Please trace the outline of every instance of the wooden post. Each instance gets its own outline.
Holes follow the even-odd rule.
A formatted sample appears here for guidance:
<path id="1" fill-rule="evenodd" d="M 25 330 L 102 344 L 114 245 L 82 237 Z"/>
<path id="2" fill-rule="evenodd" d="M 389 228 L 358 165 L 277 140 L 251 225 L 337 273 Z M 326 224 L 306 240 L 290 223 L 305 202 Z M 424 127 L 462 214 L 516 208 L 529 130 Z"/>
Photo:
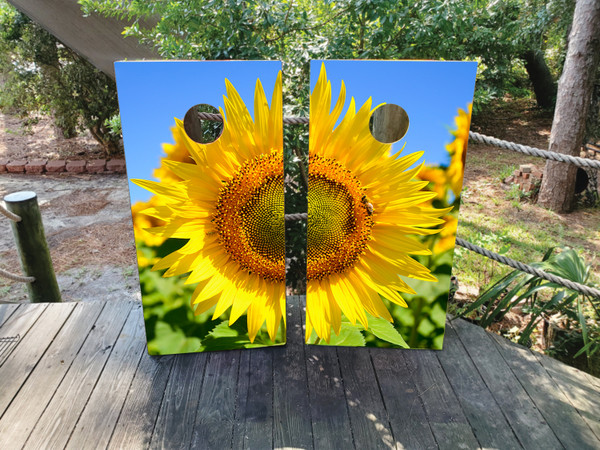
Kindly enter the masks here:
<path id="1" fill-rule="evenodd" d="M 35 303 L 44 302 L 60 302 L 61 298 L 45 236 L 41 215 L 36 194 L 30 191 L 24 191 L 6 195 L 4 199 L 8 210 L 21 217 L 21 221 L 11 223 L 21 261 L 21 266 L 25 275 L 35 277 L 35 281 L 26 284 L 31 302 Z"/>

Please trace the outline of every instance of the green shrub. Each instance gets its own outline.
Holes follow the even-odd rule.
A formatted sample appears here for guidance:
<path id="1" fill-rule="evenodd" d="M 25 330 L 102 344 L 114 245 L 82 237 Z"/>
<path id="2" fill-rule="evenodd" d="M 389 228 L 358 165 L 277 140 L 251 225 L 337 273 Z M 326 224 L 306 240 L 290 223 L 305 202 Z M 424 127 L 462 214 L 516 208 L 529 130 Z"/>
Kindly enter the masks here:
<path id="1" fill-rule="evenodd" d="M 51 35 L 24 15 L 5 3 L 0 3 L 0 76 L 3 80 L 3 85 L 0 95 L 0 108 L 26 118 L 31 117 L 38 113 L 51 115 L 55 124 L 66 138 L 70 138 L 87 129 L 102 146 L 107 156 L 120 152 L 120 129 L 116 127 L 114 117 L 118 115 L 118 107 L 115 82 L 110 78 L 96 69 L 88 62 L 72 50 L 64 46 Z"/>

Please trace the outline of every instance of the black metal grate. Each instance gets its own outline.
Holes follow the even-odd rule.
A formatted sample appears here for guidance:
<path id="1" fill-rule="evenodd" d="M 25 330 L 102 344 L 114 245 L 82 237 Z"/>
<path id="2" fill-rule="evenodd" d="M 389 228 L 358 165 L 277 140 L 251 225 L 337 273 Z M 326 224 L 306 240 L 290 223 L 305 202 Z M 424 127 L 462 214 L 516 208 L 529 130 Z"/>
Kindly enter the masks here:
<path id="1" fill-rule="evenodd" d="M 17 345 L 21 338 L 20 335 L 15 335 L 17 336 L 0 337 L 0 367 L 4 363 L 6 359 L 10 354 L 16 345 Z"/>

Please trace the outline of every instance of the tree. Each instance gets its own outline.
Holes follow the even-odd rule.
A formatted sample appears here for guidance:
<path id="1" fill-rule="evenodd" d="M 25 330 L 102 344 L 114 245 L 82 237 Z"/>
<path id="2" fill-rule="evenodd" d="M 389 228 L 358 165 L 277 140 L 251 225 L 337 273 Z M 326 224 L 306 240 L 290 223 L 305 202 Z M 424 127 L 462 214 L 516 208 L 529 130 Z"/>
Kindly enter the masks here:
<path id="1" fill-rule="evenodd" d="M 599 58 L 600 48 L 600 2 L 596 0 L 579 0 L 576 5 L 565 65 L 559 84 L 558 96 L 551 133 L 549 151 L 578 156 L 583 140 L 587 115 L 590 104 L 595 74 Z M 538 200 L 539 204 L 558 212 L 568 212 L 573 210 L 576 173 L 578 169 L 574 166 L 552 161 L 547 161 L 544 176 Z"/>
<path id="2" fill-rule="evenodd" d="M 120 133 L 115 131 L 115 117 L 119 117 L 115 83 L 112 79 L 98 70 L 72 50 L 59 42 L 49 33 L 10 6 L 0 1 L 0 73 L 3 77 L 3 85 L 0 94 L 0 107 L 26 117 L 40 112 L 52 115 L 55 124 L 67 138 L 73 137 L 80 131 L 87 129 L 101 145 L 108 156 L 120 151 Z"/>

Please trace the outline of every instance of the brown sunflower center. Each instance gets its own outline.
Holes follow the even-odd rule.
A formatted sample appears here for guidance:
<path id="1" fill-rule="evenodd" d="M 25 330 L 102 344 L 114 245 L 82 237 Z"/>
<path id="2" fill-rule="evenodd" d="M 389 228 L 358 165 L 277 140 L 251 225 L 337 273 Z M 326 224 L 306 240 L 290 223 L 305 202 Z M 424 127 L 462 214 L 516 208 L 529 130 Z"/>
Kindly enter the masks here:
<path id="1" fill-rule="evenodd" d="M 232 178 L 221 188 L 213 220 L 223 246 L 227 252 L 244 270 L 255 273 L 270 281 L 285 281 L 285 266 L 284 262 L 285 246 L 283 163 L 282 152 L 273 152 L 261 155 L 241 166 Z"/>
<path id="2" fill-rule="evenodd" d="M 373 226 L 372 214 L 373 210 L 358 179 L 346 168 L 333 160 L 314 155 L 310 160 L 310 168 L 308 198 L 307 272 L 307 280 L 322 279 L 334 273 L 341 273 L 353 266 L 364 252 Z"/>

